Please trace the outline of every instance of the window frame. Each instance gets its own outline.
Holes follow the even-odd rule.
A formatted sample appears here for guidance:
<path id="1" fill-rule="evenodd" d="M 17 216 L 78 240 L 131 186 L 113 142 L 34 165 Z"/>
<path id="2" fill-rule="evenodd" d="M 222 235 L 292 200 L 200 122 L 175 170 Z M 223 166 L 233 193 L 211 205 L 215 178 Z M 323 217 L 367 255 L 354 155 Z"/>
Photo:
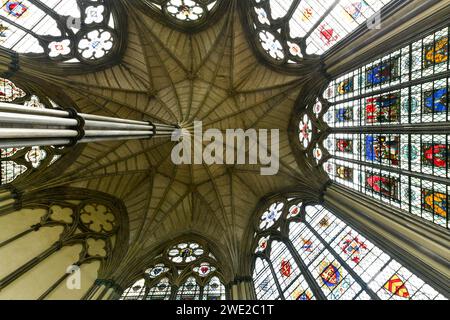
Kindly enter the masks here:
<path id="1" fill-rule="evenodd" d="M 327 210 L 346 225 L 338 234 L 339 235 L 349 227 L 369 241 L 383 252 L 388 254 L 391 260 L 397 261 L 409 270 L 415 275 L 433 287 L 433 289 L 445 297 L 445 292 L 442 292 L 442 286 L 438 285 L 431 279 L 430 279 L 411 263 L 415 261 L 406 256 L 394 246 L 384 241 L 378 239 L 367 230 L 356 224 L 350 219 L 336 209 L 332 209 L 316 201 L 304 200 L 304 196 L 278 196 L 270 201 L 271 204 L 283 200 L 285 204 L 283 213 L 277 221 L 269 230 L 259 231 L 258 226 L 259 220 L 262 214 L 268 206 L 266 201 L 257 211 L 252 224 L 253 234 L 251 250 L 252 256 L 251 271 L 254 277 L 256 259 L 264 259 L 271 265 L 270 259 L 271 241 L 281 241 L 287 247 L 309 286 L 309 288 L 314 294 L 314 299 L 325 299 L 325 297 L 315 281 L 310 276 L 311 271 L 305 264 L 289 235 L 291 223 L 302 222 L 310 229 L 314 229 L 305 219 L 306 207 L 311 206 L 321 206 L 323 210 Z M 338 259 L 339 264 L 345 268 L 352 276 L 357 275 L 355 280 L 361 287 L 361 291 L 356 296 L 364 292 L 364 288 L 368 288 L 370 282 L 366 283 L 356 273 L 352 268 Z M 256 253 L 255 250 L 259 245 L 260 238 L 270 236 L 266 249 L 261 253 Z M 271 276 L 276 285 L 278 293 L 278 299 L 285 300 L 280 288 L 273 266 L 271 266 Z M 290 208 L 301 202 L 301 212 L 293 218 L 288 218 Z M 325 250 L 330 244 L 324 239 L 318 238 L 321 243 L 325 245 Z M 335 258 L 340 255 L 336 252 L 332 254 Z M 256 288 L 252 287 L 254 288 L 256 297 Z M 290 285 L 285 289 L 288 290 Z M 330 252 L 334 252 L 333 248 Z"/>
<path id="2" fill-rule="evenodd" d="M 97 29 L 102 28 L 103 23 L 107 27 L 107 31 L 111 32 L 114 38 L 113 45 L 108 54 L 101 58 L 90 61 L 82 59 L 78 62 L 64 62 L 71 59 L 61 57 L 51 58 L 48 54 L 48 46 L 42 45 L 44 53 L 22 53 L 0 46 L 0 50 L 3 51 L 11 56 L 12 65 L 17 64 L 4 76 L 12 76 L 20 69 L 22 64 L 37 70 L 45 70 L 46 73 L 50 73 L 58 75 L 74 75 L 95 72 L 109 68 L 119 63 L 122 59 L 125 53 L 127 47 L 128 35 L 128 17 L 124 5 L 119 1 L 111 2 L 107 1 L 96 4 L 106 6 L 106 12 L 108 16 L 102 24 L 94 24 L 87 26 L 82 23 L 82 30 L 75 35 L 71 30 L 66 36 L 62 35 L 58 37 L 38 36 L 40 37 L 35 39 L 41 39 L 49 44 L 55 41 L 71 38 L 73 43 L 77 42 L 82 38 L 81 35 Z M 110 17 L 114 18 L 114 30 L 108 26 Z M 89 5 L 88 0 L 77 0 L 77 4 Z M 85 17 L 85 12 L 80 10 L 81 17 Z M 58 19 L 65 18 L 58 14 Z M 58 23 L 61 24 L 61 20 L 54 20 Z M 46 14 L 52 16 L 46 11 L 42 9 Z"/>

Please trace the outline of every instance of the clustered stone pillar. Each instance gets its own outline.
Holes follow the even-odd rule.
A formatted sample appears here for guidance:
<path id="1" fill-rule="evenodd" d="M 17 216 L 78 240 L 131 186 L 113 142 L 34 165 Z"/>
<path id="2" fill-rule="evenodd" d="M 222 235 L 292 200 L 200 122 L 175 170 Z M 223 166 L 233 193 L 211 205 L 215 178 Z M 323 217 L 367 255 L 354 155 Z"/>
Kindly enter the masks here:
<path id="1" fill-rule="evenodd" d="M 150 122 L 130 120 L 110 117 L 79 113 L 73 109 L 67 110 L 36 108 L 8 103 L 0 103 L 0 148 L 40 146 L 59 146 L 83 143 L 114 140 L 147 139 L 157 136 L 169 136 L 177 127 L 172 125 L 154 124 Z"/>
<path id="2" fill-rule="evenodd" d="M 0 188 L 0 212 L 6 212 L 10 210 L 19 210 L 21 205 L 21 193 L 12 186 L 8 185 L 10 186 L 2 186 L 2 188 Z"/>
<path id="3" fill-rule="evenodd" d="M 255 300 L 256 298 L 253 287 L 253 281 L 252 277 L 237 277 L 230 285 L 230 289 L 231 299 L 234 300 Z"/>
<path id="4" fill-rule="evenodd" d="M 8 208 L 14 205 L 15 201 L 15 199 L 14 199 L 11 191 L 9 190 L 0 190 L 0 209 Z"/>

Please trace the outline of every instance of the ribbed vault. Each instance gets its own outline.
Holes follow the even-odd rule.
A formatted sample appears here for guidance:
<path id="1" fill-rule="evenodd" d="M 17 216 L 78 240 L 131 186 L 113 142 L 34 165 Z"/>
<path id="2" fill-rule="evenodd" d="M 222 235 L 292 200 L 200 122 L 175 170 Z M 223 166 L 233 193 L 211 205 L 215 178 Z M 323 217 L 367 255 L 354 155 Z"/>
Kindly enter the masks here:
<path id="1" fill-rule="evenodd" d="M 291 76 L 277 73 L 258 62 L 246 38 L 234 0 L 221 19 L 205 31 L 193 34 L 176 31 L 129 6 L 128 47 L 122 62 L 107 70 L 83 75 L 60 78 L 47 76 L 49 80 L 58 85 L 76 102 L 82 112 L 136 119 L 152 120 L 169 124 L 190 124 L 195 120 L 202 120 L 205 127 L 224 129 L 249 128 L 280 129 L 280 170 L 277 176 L 260 176 L 260 166 L 250 165 L 220 166 L 193 165 L 175 166 L 170 157 L 174 143 L 168 139 L 99 143 L 87 145 L 81 154 L 62 175 L 40 186 L 45 188 L 65 185 L 104 192 L 123 200 L 127 208 L 130 221 L 130 249 L 127 260 L 135 260 L 142 253 L 175 235 L 191 232 L 200 234 L 223 247 L 237 271 L 242 237 L 258 202 L 264 195 L 299 186 L 303 180 L 289 143 L 288 121 L 303 84 L 311 80 L 308 76 Z"/>

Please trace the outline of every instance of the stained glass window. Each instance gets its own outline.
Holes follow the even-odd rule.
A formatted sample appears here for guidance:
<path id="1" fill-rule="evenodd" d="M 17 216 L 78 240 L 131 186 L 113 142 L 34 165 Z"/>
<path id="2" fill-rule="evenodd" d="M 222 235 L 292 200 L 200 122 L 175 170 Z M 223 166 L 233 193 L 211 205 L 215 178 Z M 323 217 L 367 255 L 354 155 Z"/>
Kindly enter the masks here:
<path id="1" fill-rule="evenodd" d="M 274 203 L 265 211 L 261 217 L 260 221 L 260 225 L 259 227 L 261 230 L 265 230 L 273 226 L 277 221 L 280 218 L 284 204 L 282 203 Z"/>
<path id="2" fill-rule="evenodd" d="M 170 270 L 164 264 L 160 263 L 149 269 L 146 272 L 152 279 L 157 278 L 163 274 L 167 273 Z"/>
<path id="3" fill-rule="evenodd" d="M 196 243 L 182 243 L 172 247 L 168 252 L 169 258 L 172 261 L 176 263 L 188 263 L 196 260 L 205 253 L 204 249 Z"/>
<path id="4" fill-rule="evenodd" d="M 258 257 L 255 262 L 254 272 L 253 276 L 255 287 L 256 294 L 259 300 L 279 300 L 279 292 L 276 284 L 274 278 L 269 262 L 265 259 Z"/>
<path id="5" fill-rule="evenodd" d="M 171 287 L 170 282 L 168 278 L 163 278 L 156 284 L 151 288 L 150 289 L 147 295 L 146 300 L 169 300 L 171 295 Z"/>
<path id="6" fill-rule="evenodd" d="M 312 300 L 316 299 L 337 300 L 368 300 L 372 299 L 393 300 L 442 300 L 447 298 L 429 285 L 402 264 L 355 229 L 348 225 L 331 212 L 320 206 L 306 205 L 294 199 L 286 199 L 278 227 L 274 226 L 262 232 L 257 231 L 254 242 L 255 254 L 253 277 L 256 295 L 259 300 Z"/>
<path id="7" fill-rule="evenodd" d="M 140 279 L 132 285 L 132 286 L 125 290 L 121 298 L 119 299 L 124 300 L 142 300 L 145 296 L 146 287 L 145 286 L 145 279 Z"/>
<path id="8" fill-rule="evenodd" d="M 313 132 L 313 129 L 311 121 L 307 114 L 306 113 L 300 118 L 302 118 L 299 124 L 299 137 L 301 145 L 305 150 L 309 145 L 311 141 Z"/>
<path id="9" fill-rule="evenodd" d="M 331 134 L 322 142 L 328 154 L 325 158 L 324 169 L 334 181 L 409 213 L 420 217 L 442 227 L 449 228 L 448 205 L 450 188 L 449 153 L 450 149 L 448 127 L 450 113 L 448 109 L 449 67 L 448 51 L 449 27 L 444 27 L 425 37 L 398 49 L 372 62 L 345 74 L 332 81 L 324 94 L 327 111 L 323 119 L 331 129 Z"/>
<path id="10" fill-rule="evenodd" d="M 23 98 L 27 95 L 26 94 L 23 90 L 19 88 L 13 83 L 9 80 L 8 79 L 0 78 L 0 102 L 12 102 L 18 99 Z"/>
<path id="11" fill-rule="evenodd" d="M 215 257 L 208 249 L 207 244 L 200 244 L 196 242 L 182 242 L 171 246 L 163 251 L 165 252 L 159 255 L 154 259 L 154 263 L 144 272 L 141 279 L 124 291 L 121 300 L 226 300 L 226 289 L 223 283 L 223 278 Z"/>
<path id="12" fill-rule="evenodd" d="M 116 21 L 113 14 L 112 1 L 103 1 L 91 0 L 87 1 L 67 0 L 22 0 L 18 1 L 6 0 L 0 0 L 0 46 L 13 50 L 19 53 L 30 53 L 43 55 L 57 61 L 70 62 L 90 62 L 105 58 L 114 52 L 117 38 L 115 30 Z"/>
<path id="13" fill-rule="evenodd" d="M 197 273 L 200 277 L 206 277 L 211 273 L 215 271 L 216 269 L 215 267 L 210 265 L 210 263 L 206 262 L 204 262 L 199 265 L 199 266 L 194 268 L 193 271 Z"/>
<path id="14" fill-rule="evenodd" d="M 326 0 L 322 1 L 304 0 L 249 0 L 248 9 L 249 23 L 255 31 L 261 47 L 271 58 L 280 62 L 291 64 L 302 62 L 302 58 L 314 55 L 321 55 L 325 53 L 364 23 L 373 24 L 377 15 L 393 0 L 364 0 L 360 1 L 348 0 Z"/>
<path id="15" fill-rule="evenodd" d="M 124 291 L 122 295 L 121 300 L 166 300 L 170 299 L 171 294 L 172 290 L 170 282 L 167 276 L 170 272 L 170 268 L 169 268 L 163 263 L 158 263 L 153 266 L 145 271 L 144 278 L 140 279 L 130 287 Z"/>
<path id="16" fill-rule="evenodd" d="M 159 11 L 168 17 L 175 20 L 175 21 L 187 23 L 191 22 L 195 23 L 201 21 L 206 20 L 210 13 L 212 11 L 217 7 L 218 1 L 216 0 L 202 0 L 198 1 L 190 0 L 150 0 L 152 1 L 147 1 Z"/>
<path id="17" fill-rule="evenodd" d="M 66 151 L 64 147 L 57 147 L 53 146 L 45 147 L 34 146 L 29 148 L 0 148 L 0 185 L 5 185 L 13 182 L 20 178 L 46 168 L 52 165 L 61 158 Z M 44 108 L 47 106 L 41 102 L 41 98 L 35 95 L 28 94 L 8 79 L 0 78 L 0 104 L 6 104 L 10 103 L 21 104 L 30 108 Z M 43 96 L 47 105 L 53 108 L 58 107 L 56 103 Z"/>

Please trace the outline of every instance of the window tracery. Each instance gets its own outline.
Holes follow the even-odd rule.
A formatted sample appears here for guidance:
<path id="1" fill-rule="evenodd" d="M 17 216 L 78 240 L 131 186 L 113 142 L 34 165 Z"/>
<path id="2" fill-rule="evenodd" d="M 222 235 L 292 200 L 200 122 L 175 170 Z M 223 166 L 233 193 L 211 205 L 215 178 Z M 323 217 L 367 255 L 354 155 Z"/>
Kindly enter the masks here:
<path id="1" fill-rule="evenodd" d="M 56 61 L 70 64 L 79 63 L 97 64 L 108 60 L 117 53 L 119 38 L 116 28 L 120 24 L 116 13 L 117 9 L 110 0 L 51 0 L 47 1 L 35 0 L 22 0 L 18 1 L 2 0 L 0 4 L 0 46 L 22 54 L 28 54 L 34 57 L 44 57 Z"/>
<path id="2" fill-rule="evenodd" d="M 63 147 L 49 146 L 50 147 L 34 146 L 26 148 L 16 147 L 0 148 L 0 185 L 4 185 L 12 183 L 19 179 L 24 179 L 25 177 L 51 166 L 63 156 L 67 150 Z M 60 108 L 55 102 L 46 97 L 41 97 L 27 92 L 18 87 L 11 81 L 0 77 L 0 103 L 9 103 L 22 104 L 26 107 L 33 108 L 45 108 L 50 105 L 50 108 Z M 41 102 L 45 100 L 45 104 Z"/>
<path id="3" fill-rule="evenodd" d="M 256 232 L 254 238 L 254 259 L 253 276 L 256 295 L 259 300 L 314 300 L 318 299 L 337 300 L 365 300 L 372 299 L 395 300 L 418 299 L 430 300 L 447 298 L 437 291 L 364 235 L 340 219 L 334 214 L 321 206 L 305 204 L 297 199 L 282 199 L 275 203 L 284 203 L 282 215 L 276 223 L 266 230 Z M 257 222 L 254 230 L 259 230 Z"/>
<path id="4" fill-rule="evenodd" d="M 418 216 L 439 226 L 449 229 L 448 204 L 450 187 L 449 154 L 450 148 L 448 131 L 449 115 L 448 107 L 449 69 L 448 50 L 449 28 L 446 27 L 343 75 L 332 81 L 319 100 L 323 105 L 325 110 L 318 118 L 327 134 L 316 135 L 313 139 L 318 146 L 315 150 L 321 150 L 315 158 L 332 180 L 410 214 Z"/>
<path id="5" fill-rule="evenodd" d="M 170 260 L 176 263 L 188 263 L 196 260 L 204 254 L 204 250 L 201 246 L 196 243 L 181 243 L 175 246 L 174 246 L 169 250 L 168 255 Z"/>
<path id="6" fill-rule="evenodd" d="M 153 7 L 153 10 L 172 20 L 174 22 L 189 25 L 197 25 L 203 23 L 209 19 L 218 6 L 220 1 L 216 0 L 152 0 L 147 2 Z"/>
<path id="7" fill-rule="evenodd" d="M 260 46 L 273 60 L 282 64 L 298 64 L 303 62 L 303 58 L 308 58 L 324 54 L 363 24 L 370 20 L 379 12 L 390 4 L 393 0 L 373 0 L 369 1 L 333 0 L 320 1 L 304 0 L 253 0 L 245 7 L 248 14 L 250 29 L 256 33 Z"/>
<path id="8" fill-rule="evenodd" d="M 123 214 L 124 208 L 117 204 L 116 200 L 102 194 L 93 194 L 81 189 L 61 189 L 56 190 L 48 190 L 31 195 L 23 199 L 22 210 L 7 212 L 2 215 L 3 222 L 0 226 L 2 237 L 1 247 L 3 256 L 16 252 L 16 259 L 2 259 L 1 287 L 1 299 L 16 299 L 20 297 L 27 299 L 59 299 L 63 298 L 82 299 L 97 278 L 103 276 L 115 259 L 120 259 L 115 250 L 117 242 L 122 241 L 127 227 Z M 70 277 L 75 271 L 80 272 L 81 280 L 81 286 L 76 290 L 70 290 Z M 45 269 L 47 276 L 36 283 L 36 278 Z M 97 227 L 103 225 L 104 221 L 108 221 L 108 226 L 104 228 Z M 29 288 L 25 290 L 19 290 L 19 297 L 16 288 Z"/>
<path id="9" fill-rule="evenodd" d="M 152 266 L 145 271 L 141 279 L 124 291 L 121 300 L 224 300 L 226 297 L 226 290 L 222 280 L 222 276 L 219 269 L 217 260 L 208 250 L 207 246 L 193 241 L 174 244 L 165 250 L 163 255 L 158 256 Z"/>

